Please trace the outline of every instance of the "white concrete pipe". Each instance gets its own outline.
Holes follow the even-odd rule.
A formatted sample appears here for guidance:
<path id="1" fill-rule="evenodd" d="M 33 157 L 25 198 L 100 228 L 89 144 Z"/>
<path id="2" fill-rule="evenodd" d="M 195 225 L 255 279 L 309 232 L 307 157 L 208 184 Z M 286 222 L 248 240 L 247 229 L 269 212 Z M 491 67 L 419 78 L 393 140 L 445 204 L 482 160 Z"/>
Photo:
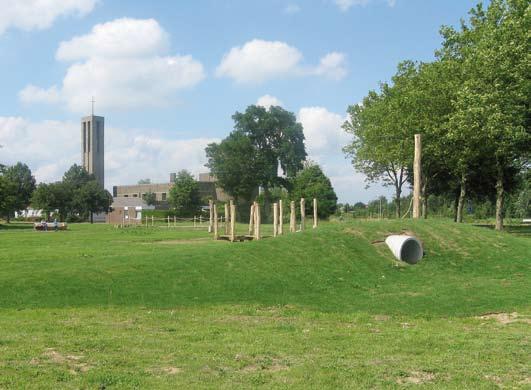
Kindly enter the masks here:
<path id="1" fill-rule="evenodd" d="M 391 250 L 395 257 L 400 260 L 412 264 L 414 264 L 421 260 L 423 256 L 423 250 L 421 242 L 415 237 L 406 235 L 391 235 L 386 238 L 385 242 Z"/>

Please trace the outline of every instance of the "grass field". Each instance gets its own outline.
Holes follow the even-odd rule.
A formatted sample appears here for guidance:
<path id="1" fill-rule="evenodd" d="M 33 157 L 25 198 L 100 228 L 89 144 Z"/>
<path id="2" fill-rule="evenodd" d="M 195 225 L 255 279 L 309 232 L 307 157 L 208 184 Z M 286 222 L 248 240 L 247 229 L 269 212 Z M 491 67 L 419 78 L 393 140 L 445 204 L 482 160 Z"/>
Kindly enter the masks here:
<path id="1" fill-rule="evenodd" d="M 529 388 L 531 384 L 530 352 L 531 306 L 531 239 L 525 234 L 500 233 L 481 227 L 432 220 L 328 223 L 315 230 L 255 242 L 233 243 L 212 241 L 206 232 L 163 228 L 116 229 L 106 225 L 71 225 L 69 232 L 34 232 L 23 225 L 0 228 L 0 388 L 331 388 L 397 388 L 415 386 L 438 388 Z M 426 258 L 413 267 L 395 261 L 385 244 L 370 242 L 383 239 L 388 233 L 413 230 L 425 244 Z"/>

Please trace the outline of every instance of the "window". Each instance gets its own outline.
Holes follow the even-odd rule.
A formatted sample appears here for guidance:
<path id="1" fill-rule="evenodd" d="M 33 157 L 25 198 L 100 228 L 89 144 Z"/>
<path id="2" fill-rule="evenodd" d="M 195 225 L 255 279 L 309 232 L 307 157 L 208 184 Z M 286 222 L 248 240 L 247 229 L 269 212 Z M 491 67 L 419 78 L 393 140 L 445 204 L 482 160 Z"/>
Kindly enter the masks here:
<path id="1" fill-rule="evenodd" d="M 128 197 L 128 194 L 124 194 L 126 195 L 123 195 L 123 197 Z"/>
<path id="2" fill-rule="evenodd" d="M 138 194 L 134 193 L 136 194 L 133 194 L 133 197 L 136 197 L 134 198 L 138 197 Z"/>
<path id="3" fill-rule="evenodd" d="M 162 193 L 161 196 L 162 201 L 166 201 L 167 194 L 166 193 Z"/>

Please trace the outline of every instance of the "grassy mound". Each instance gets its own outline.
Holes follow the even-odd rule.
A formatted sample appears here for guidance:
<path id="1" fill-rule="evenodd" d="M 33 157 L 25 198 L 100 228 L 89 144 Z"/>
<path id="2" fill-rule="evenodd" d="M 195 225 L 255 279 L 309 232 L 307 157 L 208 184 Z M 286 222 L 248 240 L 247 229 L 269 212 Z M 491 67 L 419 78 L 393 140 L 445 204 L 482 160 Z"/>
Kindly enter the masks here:
<path id="1" fill-rule="evenodd" d="M 262 386 L 267 387 L 380 387 L 419 384 L 448 387 L 491 387 L 499 384 L 523 386 L 529 381 L 526 333 L 529 329 L 530 263 L 531 239 L 482 228 L 434 220 L 337 223 L 322 224 L 318 229 L 255 242 L 233 243 L 211 241 L 206 232 L 161 228 L 116 229 L 102 225 L 72 225 L 68 232 L 34 232 L 28 229 L 4 229 L 0 231 L 0 331 L 0 388 L 30 386 L 145 388 Z M 426 256 L 418 265 L 410 266 L 395 260 L 385 244 L 372 242 L 381 240 L 388 234 L 406 231 L 414 232 L 424 243 Z"/>

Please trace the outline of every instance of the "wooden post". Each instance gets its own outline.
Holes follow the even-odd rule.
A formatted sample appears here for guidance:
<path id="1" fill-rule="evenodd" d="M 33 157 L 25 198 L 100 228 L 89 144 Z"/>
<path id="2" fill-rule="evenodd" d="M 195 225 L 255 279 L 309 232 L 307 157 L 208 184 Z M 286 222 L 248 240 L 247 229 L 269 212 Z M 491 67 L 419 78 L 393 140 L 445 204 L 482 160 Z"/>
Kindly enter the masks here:
<path id="1" fill-rule="evenodd" d="M 212 233 L 213 227 L 213 200 L 209 200 L 209 220 L 208 233 Z"/>
<path id="2" fill-rule="evenodd" d="M 168 214 L 167 219 L 167 226 L 169 229 L 170 225 L 170 217 Z"/>
<path id="3" fill-rule="evenodd" d="M 196 228 L 196 224 L 197 218 L 195 215 L 193 218 L 193 227 Z"/>
<path id="4" fill-rule="evenodd" d="M 420 219 L 420 211 L 421 183 L 422 151 L 422 142 L 420 134 L 415 134 L 414 138 L 415 140 L 414 166 L 414 178 L 413 201 L 413 219 Z"/>
<path id="5" fill-rule="evenodd" d="M 277 237 L 278 229 L 278 203 L 274 203 L 273 206 L 273 237 Z"/>
<path id="6" fill-rule="evenodd" d="M 261 238 L 261 233 L 260 229 L 261 219 L 260 205 L 256 202 L 255 203 L 255 238 L 256 240 L 260 240 Z"/>
<path id="7" fill-rule="evenodd" d="M 296 218 L 295 203 L 296 202 L 292 201 L 290 203 L 290 232 L 292 232 L 292 233 L 296 231 Z"/>
<path id="8" fill-rule="evenodd" d="M 174 216 L 174 227 L 178 226 L 176 224 L 177 220 L 176 222 L 176 216 Z"/>
<path id="9" fill-rule="evenodd" d="M 145 224 L 147 228 L 148 225 L 148 218 L 146 214 L 145 219 Z"/>
<path id="10" fill-rule="evenodd" d="M 214 240 L 216 240 L 219 238 L 218 225 L 218 220 L 217 207 L 215 203 L 213 203 L 213 218 L 214 226 L 213 224 L 214 236 Z"/>
<path id="11" fill-rule="evenodd" d="M 301 198 L 300 203 L 301 222 L 301 231 L 304 231 L 305 229 L 305 199 L 303 198 Z"/>
<path id="12" fill-rule="evenodd" d="M 315 197 L 313 200 L 313 227 L 314 229 L 317 228 L 318 221 L 317 214 L 318 216 L 317 209 L 317 200 Z"/>
<path id="13" fill-rule="evenodd" d="M 224 215 L 225 223 L 225 235 L 228 235 L 229 233 L 229 225 L 230 217 L 229 204 L 225 203 L 224 212 L 225 210 L 225 217 Z"/>
<path id="14" fill-rule="evenodd" d="M 250 207 L 250 211 L 249 228 L 248 233 L 249 235 L 253 235 L 254 231 L 254 221 L 255 215 L 254 217 L 255 207 L 255 203 L 253 202 Z"/>
<path id="15" fill-rule="evenodd" d="M 152 227 L 154 227 L 154 216 L 152 215 L 151 219 Z"/>
<path id="16" fill-rule="evenodd" d="M 235 205 L 231 203 L 230 208 L 231 217 L 230 220 L 230 241 L 233 242 L 235 241 L 235 216 L 236 212 Z"/>
<path id="17" fill-rule="evenodd" d="M 280 198 L 279 203 L 279 218 L 278 231 L 278 235 L 282 235 L 283 233 L 283 202 Z"/>

